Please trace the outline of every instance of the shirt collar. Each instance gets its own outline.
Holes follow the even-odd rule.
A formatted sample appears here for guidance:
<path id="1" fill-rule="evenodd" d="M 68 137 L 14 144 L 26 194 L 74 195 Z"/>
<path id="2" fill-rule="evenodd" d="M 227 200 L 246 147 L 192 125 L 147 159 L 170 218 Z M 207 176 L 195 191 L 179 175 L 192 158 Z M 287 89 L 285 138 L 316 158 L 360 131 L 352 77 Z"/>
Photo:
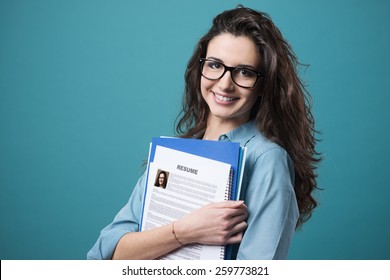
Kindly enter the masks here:
<path id="1" fill-rule="evenodd" d="M 220 141 L 225 141 L 229 140 L 232 142 L 236 142 L 240 143 L 240 146 L 245 147 L 248 142 L 254 137 L 258 131 L 256 127 L 256 124 L 254 120 L 251 120 L 246 123 L 230 131 L 225 134 L 220 135 L 218 139 Z"/>

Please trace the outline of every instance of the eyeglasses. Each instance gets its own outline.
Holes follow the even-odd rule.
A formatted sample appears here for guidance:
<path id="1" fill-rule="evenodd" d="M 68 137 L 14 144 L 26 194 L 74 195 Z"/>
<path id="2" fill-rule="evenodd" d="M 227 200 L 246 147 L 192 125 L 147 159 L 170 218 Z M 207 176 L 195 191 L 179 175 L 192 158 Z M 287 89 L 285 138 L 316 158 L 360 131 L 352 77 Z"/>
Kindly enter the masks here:
<path id="1" fill-rule="evenodd" d="M 251 69 L 244 67 L 238 66 L 240 67 L 229 67 L 220 62 L 211 59 L 207 59 L 201 58 L 199 62 L 201 66 L 201 73 L 203 77 L 209 80 L 218 80 L 224 76 L 227 71 L 230 71 L 233 82 L 237 85 L 244 88 L 253 88 L 255 85 L 259 77 L 263 75 Z"/>

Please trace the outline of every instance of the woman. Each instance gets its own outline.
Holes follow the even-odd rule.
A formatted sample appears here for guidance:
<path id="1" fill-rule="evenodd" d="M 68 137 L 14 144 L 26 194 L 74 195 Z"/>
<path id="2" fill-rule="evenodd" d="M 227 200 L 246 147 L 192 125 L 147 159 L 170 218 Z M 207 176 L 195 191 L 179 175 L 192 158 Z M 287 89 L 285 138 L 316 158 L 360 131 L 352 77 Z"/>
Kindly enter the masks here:
<path id="1" fill-rule="evenodd" d="M 128 203 L 117 215 L 112 223 L 102 230 L 100 237 L 87 256 L 91 259 L 154 259 L 190 243 L 213 244 L 236 244 L 233 259 L 286 259 L 291 239 L 296 228 L 308 219 L 316 205 L 312 192 L 316 187 L 315 163 L 319 161 L 315 150 L 314 123 L 307 100 L 308 95 L 298 77 L 296 67 L 298 62 L 290 47 L 277 28 L 266 14 L 241 7 L 223 12 L 214 19 L 211 29 L 198 43 L 188 65 L 185 76 L 186 85 L 182 111 L 176 128 L 181 137 L 196 137 L 201 139 L 238 142 L 248 149 L 240 201 L 231 201 L 212 203 L 168 225 L 144 232 L 137 232 L 145 178 L 140 179 Z"/>
<path id="2" fill-rule="evenodd" d="M 159 171 L 158 176 L 156 178 L 154 186 L 164 188 L 164 189 L 166 188 L 167 180 L 167 173 L 164 171 Z"/>

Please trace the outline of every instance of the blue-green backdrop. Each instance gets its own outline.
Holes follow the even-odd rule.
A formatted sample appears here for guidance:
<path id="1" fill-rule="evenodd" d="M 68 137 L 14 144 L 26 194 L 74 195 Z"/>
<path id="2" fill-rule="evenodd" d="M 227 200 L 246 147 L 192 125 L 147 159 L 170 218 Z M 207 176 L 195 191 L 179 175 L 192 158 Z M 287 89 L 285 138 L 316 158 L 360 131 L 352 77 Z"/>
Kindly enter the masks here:
<path id="1" fill-rule="evenodd" d="M 390 157 L 389 111 L 390 97 L 390 1 L 344 0 L 313 1 L 309 0 L 219 1 L 156 1 L 36 0 L 0 0 L 0 259 L 83 259 L 103 228 L 126 202 L 137 179 L 141 175 L 151 136 L 172 135 L 174 122 L 180 107 L 185 66 L 196 42 L 207 29 L 215 15 L 240 3 L 269 13 L 293 47 L 301 62 L 311 66 L 301 73 L 312 95 L 317 129 L 322 132 L 318 148 L 325 158 L 319 169 L 319 184 L 324 190 L 316 193 L 320 203 L 311 220 L 295 235 L 289 255 L 290 259 L 390 259 L 390 171 L 388 162 Z"/>

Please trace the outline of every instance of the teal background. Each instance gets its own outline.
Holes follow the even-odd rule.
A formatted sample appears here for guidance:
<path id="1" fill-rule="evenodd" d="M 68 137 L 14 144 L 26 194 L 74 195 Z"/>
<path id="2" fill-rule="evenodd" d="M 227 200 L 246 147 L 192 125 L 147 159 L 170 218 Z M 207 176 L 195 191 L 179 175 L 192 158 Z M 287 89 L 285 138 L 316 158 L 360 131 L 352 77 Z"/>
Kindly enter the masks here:
<path id="1" fill-rule="evenodd" d="M 301 62 L 311 66 L 301 73 L 313 98 L 313 109 L 321 139 L 318 148 L 325 157 L 319 168 L 319 184 L 324 190 L 316 193 L 320 203 L 313 216 L 295 236 L 290 251 L 290 259 L 390 259 L 390 190 L 389 149 L 390 91 L 390 1 L 339 0 L 317 1 L 304 0 L 234 1 L 123 1 L 0 0 L 0 259 L 84 259 L 103 228 L 126 202 L 142 170 L 151 136 L 172 135 L 175 119 L 180 107 L 185 66 L 197 41 L 207 30 L 215 15 L 240 3 L 269 13 L 293 47 Z"/>

